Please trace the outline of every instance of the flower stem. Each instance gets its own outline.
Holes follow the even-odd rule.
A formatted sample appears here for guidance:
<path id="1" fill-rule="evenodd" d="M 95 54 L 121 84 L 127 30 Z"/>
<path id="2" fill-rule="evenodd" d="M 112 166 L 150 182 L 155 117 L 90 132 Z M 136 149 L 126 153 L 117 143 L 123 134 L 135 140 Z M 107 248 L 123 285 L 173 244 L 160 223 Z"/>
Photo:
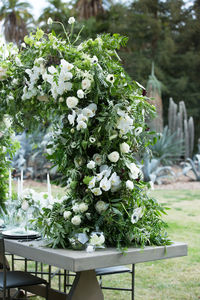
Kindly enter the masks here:
<path id="1" fill-rule="evenodd" d="M 122 204 L 121 202 L 122 206 L 129 217 L 130 217 L 130 216 L 123 203 Z"/>
<path id="2" fill-rule="evenodd" d="M 67 39 L 69 43 L 70 44 L 71 44 L 70 41 L 68 34 L 66 31 L 65 27 L 64 27 L 63 23 L 62 23 L 58 21 L 55 21 L 52 23 L 56 23 L 61 25 L 65 34 Z"/>

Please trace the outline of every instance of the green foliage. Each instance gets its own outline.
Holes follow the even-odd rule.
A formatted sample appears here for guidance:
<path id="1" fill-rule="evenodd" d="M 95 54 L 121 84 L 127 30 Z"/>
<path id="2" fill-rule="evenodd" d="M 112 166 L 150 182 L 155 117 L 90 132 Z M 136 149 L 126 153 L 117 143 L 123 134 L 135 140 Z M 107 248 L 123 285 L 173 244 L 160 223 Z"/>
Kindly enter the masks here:
<path id="1" fill-rule="evenodd" d="M 143 245 L 150 244 L 169 244 L 165 231 L 165 226 L 160 217 L 163 211 L 156 201 L 146 196 L 146 185 L 141 179 L 141 171 L 136 164 L 136 157 L 140 156 L 151 141 L 151 133 L 147 130 L 146 118 L 154 114 L 155 108 L 148 103 L 147 97 L 143 96 L 145 90 L 137 81 L 132 81 L 123 68 L 117 53 L 121 46 L 125 46 L 127 38 L 118 34 L 104 34 L 94 39 L 89 39 L 77 44 L 78 37 L 73 36 L 73 22 L 69 33 L 65 31 L 65 39 L 57 37 L 54 32 L 45 35 L 40 29 L 25 38 L 26 45 L 23 49 L 1 61 L 2 74 L 0 78 L 1 102 L 1 112 L 10 114 L 13 118 L 13 125 L 18 130 L 28 129 L 33 131 L 40 123 L 41 129 L 52 120 L 52 128 L 51 139 L 47 145 L 48 151 L 48 159 L 57 167 L 61 177 L 58 183 L 66 188 L 66 198 L 60 203 L 52 203 L 49 197 L 49 203 L 36 221 L 47 237 L 52 239 L 52 246 L 70 247 L 70 238 L 80 233 L 87 233 L 90 239 L 95 231 L 103 232 L 101 244 L 105 241 L 106 246 L 124 247 L 133 244 Z M 95 246 L 99 245 L 98 241 Z"/>
<path id="2" fill-rule="evenodd" d="M 3 206 L 3 202 L 7 199 L 8 190 L 8 186 L 9 168 L 11 168 L 11 161 L 13 158 L 15 152 L 19 146 L 19 144 L 12 139 L 11 136 L 13 132 L 10 127 L 10 119 L 6 115 L 2 121 L 0 121 L 0 174 L 0 206 Z"/>

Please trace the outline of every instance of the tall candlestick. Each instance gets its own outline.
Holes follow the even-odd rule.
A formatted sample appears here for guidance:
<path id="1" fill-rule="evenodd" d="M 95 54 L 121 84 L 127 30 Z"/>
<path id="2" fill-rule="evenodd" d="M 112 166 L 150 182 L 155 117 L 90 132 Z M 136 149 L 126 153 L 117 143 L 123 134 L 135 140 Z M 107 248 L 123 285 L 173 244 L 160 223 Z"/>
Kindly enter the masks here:
<path id="1" fill-rule="evenodd" d="M 10 201 L 12 197 L 12 180 L 11 169 L 9 169 L 9 197 Z"/>
<path id="2" fill-rule="evenodd" d="M 17 184 L 18 183 L 17 187 L 17 191 L 18 199 L 19 201 L 21 194 L 20 190 L 21 186 L 20 179 L 18 178 Z"/>
<path id="3" fill-rule="evenodd" d="M 50 177 L 48 172 L 47 177 L 47 184 L 48 196 L 48 200 L 52 199 L 51 198 L 51 190 Z"/>
<path id="4" fill-rule="evenodd" d="M 21 184 L 20 191 L 20 195 L 22 195 L 23 191 L 23 169 L 21 169 Z"/>

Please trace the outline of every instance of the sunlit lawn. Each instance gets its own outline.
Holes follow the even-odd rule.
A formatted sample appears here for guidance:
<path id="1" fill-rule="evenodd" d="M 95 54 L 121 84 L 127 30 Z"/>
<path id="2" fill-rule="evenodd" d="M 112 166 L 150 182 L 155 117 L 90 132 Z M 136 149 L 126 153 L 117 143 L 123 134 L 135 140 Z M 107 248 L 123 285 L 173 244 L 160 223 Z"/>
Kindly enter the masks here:
<path id="1" fill-rule="evenodd" d="M 168 215 L 164 217 L 169 225 L 168 231 L 169 235 L 172 240 L 186 242 L 188 245 L 188 257 L 183 257 L 160 261 L 144 263 L 136 265 L 135 294 L 135 299 L 148 300 L 184 300 L 200 299 L 200 216 L 200 190 L 155 190 L 152 193 L 162 204 L 171 208 L 168 212 Z M 129 274 L 125 274 L 121 275 L 113 275 L 105 276 L 103 281 L 104 285 L 115 286 L 130 287 L 131 282 L 131 278 Z M 131 299 L 129 292 L 107 291 L 104 290 L 105 300 L 127 300 Z M 62 189 L 53 188 L 54 193 L 62 193 Z M 32 298 L 38 300 L 43 298 L 37 297 Z"/>

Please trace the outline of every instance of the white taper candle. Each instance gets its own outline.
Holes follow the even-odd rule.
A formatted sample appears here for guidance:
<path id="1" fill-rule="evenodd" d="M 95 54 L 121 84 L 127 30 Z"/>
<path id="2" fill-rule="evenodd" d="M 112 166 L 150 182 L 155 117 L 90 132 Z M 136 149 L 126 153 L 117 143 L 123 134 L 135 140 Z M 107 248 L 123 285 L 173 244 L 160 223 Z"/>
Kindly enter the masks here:
<path id="1" fill-rule="evenodd" d="M 11 169 L 9 169 L 9 199 L 13 198 L 12 197 L 12 180 Z"/>
<path id="2" fill-rule="evenodd" d="M 21 182 L 20 191 L 20 195 L 22 195 L 23 191 L 23 169 L 21 169 Z"/>
<path id="3" fill-rule="evenodd" d="M 47 175 L 47 183 L 48 197 L 49 201 L 51 198 L 51 190 L 50 177 L 48 172 Z"/>

